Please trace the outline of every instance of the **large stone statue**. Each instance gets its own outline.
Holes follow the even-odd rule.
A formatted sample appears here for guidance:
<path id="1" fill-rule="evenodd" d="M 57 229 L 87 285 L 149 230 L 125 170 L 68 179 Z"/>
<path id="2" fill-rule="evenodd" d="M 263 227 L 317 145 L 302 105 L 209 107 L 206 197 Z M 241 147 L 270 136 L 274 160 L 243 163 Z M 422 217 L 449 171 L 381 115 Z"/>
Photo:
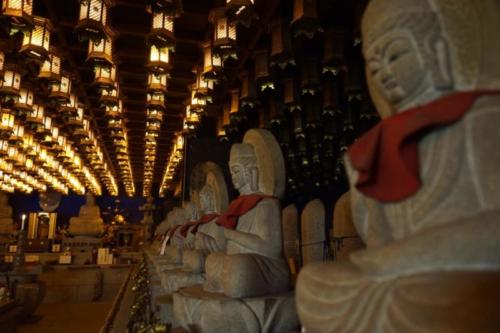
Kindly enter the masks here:
<path id="1" fill-rule="evenodd" d="M 87 193 L 86 198 L 86 203 L 80 207 L 79 214 L 77 217 L 73 217 L 70 219 L 69 230 L 69 234 L 76 236 L 88 236 L 95 237 L 101 234 L 103 230 L 103 220 L 100 215 L 100 208 L 95 203 L 94 197 L 91 193 Z"/>
<path id="2" fill-rule="evenodd" d="M 289 270 L 283 256 L 280 200 L 275 197 L 283 195 L 284 173 L 282 156 L 276 141 L 269 132 L 262 130 L 250 130 L 245 136 L 244 143 L 232 145 L 229 164 L 234 187 L 240 192 L 240 196 L 231 203 L 227 211 L 219 217 L 215 226 L 225 242 L 223 251 L 209 254 L 205 262 L 206 280 L 205 285 L 185 288 L 174 294 L 174 312 L 175 322 L 186 328 L 195 327 L 198 332 L 278 332 L 293 328 L 296 323 L 293 307 L 293 298 L 285 293 L 289 290 Z"/>
<path id="3" fill-rule="evenodd" d="M 500 2 L 496 0 L 372 0 L 367 7 L 362 24 L 363 50 L 367 65 L 366 71 L 370 92 L 379 112 L 385 119 L 350 148 L 346 160 L 346 166 L 351 184 L 351 203 L 356 227 L 368 248 L 350 254 L 349 260 L 336 264 L 314 264 L 303 268 L 298 278 L 297 305 L 299 315 L 306 332 L 499 332 L 500 284 L 500 178 L 499 167 L 500 123 Z"/>
<path id="4" fill-rule="evenodd" d="M 8 203 L 8 199 L 7 195 L 3 192 L 0 191 L 0 235 L 7 235 L 11 234 L 14 229 L 12 215 L 12 208 Z"/>

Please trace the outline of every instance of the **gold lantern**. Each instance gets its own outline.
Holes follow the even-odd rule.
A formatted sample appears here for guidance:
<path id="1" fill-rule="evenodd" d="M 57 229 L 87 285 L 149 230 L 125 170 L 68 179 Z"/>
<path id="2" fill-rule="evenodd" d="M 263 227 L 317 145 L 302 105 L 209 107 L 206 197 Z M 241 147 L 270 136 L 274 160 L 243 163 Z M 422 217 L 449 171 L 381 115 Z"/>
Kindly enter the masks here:
<path id="1" fill-rule="evenodd" d="M 96 63 L 94 66 L 94 83 L 98 85 L 100 89 L 110 89 L 114 88 L 116 77 L 116 66 L 112 64 L 112 65 L 100 63 Z"/>
<path id="2" fill-rule="evenodd" d="M 67 117 L 69 117 L 77 115 L 78 102 L 78 98 L 76 94 L 70 93 L 70 97 L 68 102 L 64 104 L 59 105 L 58 109 L 61 114 Z"/>
<path id="3" fill-rule="evenodd" d="M 147 95 L 147 108 L 153 110 L 165 110 L 165 102 L 164 93 L 162 92 L 149 92 Z"/>
<path id="4" fill-rule="evenodd" d="M 24 126 L 20 124 L 16 124 L 16 122 L 13 126 L 12 133 L 8 141 L 9 141 L 10 144 L 17 146 L 17 145 L 21 145 L 23 141 L 24 131 Z"/>
<path id="5" fill-rule="evenodd" d="M 119 99 L 118 104 L 109 104 L 105 106 L 105 117 L 110 118 L 118 118 L 122 117 L 122 101 L 120 100 Z"/>
<path id="6" fill-rule="evenodd" d="M 118 105 L 119 101 L 119 86 L 117 82 L 116 82 L 110 87 L 105 87 L 101 89 L 99 102 L 101 107 L 106 106 L 113 106 Z"/>
<path id="7" fill-rule="evenodd" d="M 293 15 L 293 19 L 291 23 L 291 27 L 294 35 L 294 37 L 303 36 L 312 39 L 318 32 L 322 31 L 317 15 L 317 7 L 316 0 L 295 0 L 294 3 Z"/>
<path id="8" fill-rule="evenodd" d="M 61 76 L 61 80 L 52 84 L 51 85 L 51 91 L 49 95 L 50 98 L 54 99 L 59 103 L 63 104 L 69 102 L 71 89 L 71 85 L 72 85 L 70 77 L 68 74 L 62 74 Z"/>
<path id="9" fill-rule="evenodd" d="M 55 82 L 60 81 L 61 77 L 61 60 L 55 51 L 52 47 L 48 55 L 48 59 L 44 61 L 37 78 L 48 80 L 50 82 Z"/>
<path id="10" fill-rule="evenodd" d="M 17 98 L 20 93 L 21 75 L 20 71 L 16 65 L 6 65 L 4 73 L 3 80 L 0 80 L 0 93 L 4 95 L 7 98 Z"/>
<path id="11" fill-rule="evenodd" d="M 151 45 L 150 52 L 150 57 L 147 66 L 150 71 L 158 74 L 167 73 L 171 69 L 171 65 L 169 63 L 169 49 L 166 47 L 162 47 L 160 48 L 154 45 Z"/>
<path id="12" fill-rule="evenodd" d="M 88 48 L 88 52 L 87 61 L 98 63 L 104 63 L 110 66 L 114 64 L 113 59 L 113 39 L 117 36 L 111 29 L 107 29 L 107 35 L 102 38 L 89 41 Z"/>
<path id="13" fill-rule="evenodd" d="M 207 42 L 203 45 L 204 59 L 204 66 L 202 76 L 203 80 L 215 81 L 219 81 L 224 79 L 222 64 L 222 59 L 219 55 L 212 51 L 212 47 L 211 42 Z"/>
<path id="14" fill-rule="evenodd" d="M 194 70 L 194 71 L 196 75 L 195 90 L 196 98 L 204 100 L 207 102 L 212 102 L 212 94 L 214 83 L 214 81 L 205 80 L 203 77 L 202 72 L 203 74 L 202 68 L 198 67 Z"/>
<path id="15" fill-rule="evenodd" d="M 5 156 L 7 153 L 9 145 L 9 143 L 7 139 L 2 139 L 0 135 L 0 157 Z"/>
<path id="16" fill-rule="evenodd" d="M 151 121 L 161 122 L 163 118 L 163 112 L 160 110 L 147 108 L 147 119 Z"/>
<path id="17" fill-rule="evenodd" d="M 113 1 L 109 0 L 80 0 L 80 4 L 79 19 L 77 24 L 75 30 L 81 40 L 98 40 L 103 38 L 106 33 L 108 9 L 113 6 Z"/>
<path id="18" fill-rule="evenodd" d="M 237 36 L 237 32 L 236 23 L 229 20 L 226 14 L 226 7 L 221 7 L 211 11 L 209 18 L 209 21 L 214 25 L 214 29 L 213 52 L 217 54 L 224 60 L 230 57 L 236 59 L 237 57 L 237 52 L 236 48 L 237 44 L 236 40 Z"/>
<path id="19" fill-rule="evenodd" d="M 21 47 L 19 51 L 21 54 L 25 54 L 29 57 L 35 60 L 41 64 L 49 58 L 50 36 L 51 32 L 53 29 L 52 25 L 48 19 L 42 17 L 34 16 L 34 25 L 32 29 L 24 32 L 24 36 Z"/>
<path id="20" fill-rule="evenodd" d="M 257 18 L 257 17 L 254 5 L 254 0 L 226 0 L 227 15 L 231 19 L 241 23 L 247 26 L 249 26 L 252 20 Z"/>
<path id="21" fill-rule="evenodd" d="M 161 92 L 166 93 L 167 89 L 167 74 L 162 74 L 150 73 L 148 76 L 148 91 L 151 92 Z"/>
<path id="22" fill-rule="evenodd" d="M 14 107 L 17 111 L 24 114 L 27 113 L 31 112 L 33 106 L 34 100 L 34 95 L 33 90 L 28 84 L 20 89 L 20 92 L 19 99 L 15 102 Z"/>
<path id="23" fill-rule="evenodd" d="M 2 7 L 2 14 L 9 17 L 12 24 L 14 28 L 21 29 L 30 29 L 33 25 L 33 18 L 32 14 L 33 8 L 33 0 L 3 0 Z"/>
<path id="24" fill-rule="evenodd" d="M 11 110 L 4 108 L 0 110 L 0 138 L 7 139 L 9 139 L 12 133 L 14 126 L 14 121 L 15 117 Z"/>
<path id="25" fill-rule="evenodd" d="M 205 110 L 206 104 L 206 100 L 198 98 L 196 92 L 195 88 L 196 86 L 194 85 L 192 90 L 191 93 L 191 97 L 190 108 L 191 112 L 201 113 Z"/>
<path id="26" fill-rule="evenodd" d="M 26 121 L 26 123 L 30 125 L 30 127 L 35 129 L 39 126 L 43 126 L 44 110 L 44 106 L 40 104 L 33 104 L 33 106 L 31 112 L 27 114 Z"/>
<path id="27" fill-rule="evenodd" d="M 199 123 L 200 121 L 199 115 L 197 113 L 193 112 L 190 110 L 190 106 L 188 105 L 186 108 L 186 119 L 185 117 L 187 129 L 189 131 L 194 131 Z"/>
<path id="28" fill-rule="evenodd" d="M 153 11 L 152 29 L 148 35 L 148 42 L 150 45 L 154 45 L 160 48 L 166 47 L 171 49 L 175 47 L 174 24 L 174 16 L 168 14 L 164 11 Z"/>

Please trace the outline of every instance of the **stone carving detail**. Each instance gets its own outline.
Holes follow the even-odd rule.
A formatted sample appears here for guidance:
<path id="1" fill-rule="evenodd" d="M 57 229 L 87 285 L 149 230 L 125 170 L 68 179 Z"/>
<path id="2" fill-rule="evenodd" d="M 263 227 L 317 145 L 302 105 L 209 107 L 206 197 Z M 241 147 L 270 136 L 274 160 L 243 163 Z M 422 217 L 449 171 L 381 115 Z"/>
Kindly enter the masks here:
<path id="1" fill-rule="evenodd" d="M 301 241 L 302 263 L 304 265 L 311 263 L 324 261 L 325 257 L 325 241 L 326 237 L 325 232 L 325 208 L 320 199 L 314 199 L 306 205 L 301 215 Z"/>
<path id="2" fill-rule="evenodd" d="M 500 224 L 498 218 L 500 211 L 500 153 L 497 148 L 500 143 L 500 96 L 479 96 L 464 116 L 451 125 L 432 130 L 419 142 L 420 174 L 422 185 L 415 194 L 399 201 L 383 202 L 365 196 L 354 187 L 359 175 L 352 167 L 349 158 L 345 162 L 351 184 L 351 200 L 356 228 L 368 248 L 353 253 L 342 263 L 316 264 L 305 267 L 298 276 L 297 295 L 298 313 L 306 331 L 322 333 L 341 332 L 495 332 L 500 330 L 500 322 L 494 313 L 500 306 Z M 370 92 L 380 114 L 385 117 L 399 113 L 418 105 L 425 105 L 463 90 L 500 89 L 500 1 L 490 0 L 372 0 L 366 9 L 363 20 L 363 50 L 367 65 L 366 71 Z"/>
<path id="3" fill-rule="evenodd" d="M 77 217 L 72 217 L 70 220 L 69 230 L 70 234 L 77 236 L 97 236 L 102 233 L 104 225 L 103 224 L 103 220 L 100 215 L 100 209 L 95 203 L 94 197 L 91 193 L 87 193 L 86 198 L 86 203 L 80 207 L 79 214 Z"/>

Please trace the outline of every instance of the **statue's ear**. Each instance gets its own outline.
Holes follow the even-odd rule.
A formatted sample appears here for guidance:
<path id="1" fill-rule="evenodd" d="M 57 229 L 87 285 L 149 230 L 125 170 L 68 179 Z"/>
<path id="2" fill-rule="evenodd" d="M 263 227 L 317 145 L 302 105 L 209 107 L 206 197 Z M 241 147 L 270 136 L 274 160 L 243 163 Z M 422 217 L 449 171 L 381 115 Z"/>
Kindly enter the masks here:
<path id="1" fill-rule="evenodd" d="M 440 90 L 445 90 L 453 88 L 453 81 L 450 56 L 448 44 L 446 40 L 442 36 L 432 41 L 431 50 L 434 57 L 435 61 L 433 73 L 433 80 L 437 89 Z"/>

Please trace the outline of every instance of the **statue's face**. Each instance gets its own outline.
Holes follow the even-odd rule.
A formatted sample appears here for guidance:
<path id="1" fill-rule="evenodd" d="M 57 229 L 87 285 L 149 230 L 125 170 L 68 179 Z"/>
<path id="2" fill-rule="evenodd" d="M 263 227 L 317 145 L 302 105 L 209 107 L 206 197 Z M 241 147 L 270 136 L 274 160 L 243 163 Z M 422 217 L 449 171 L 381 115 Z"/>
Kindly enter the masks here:
<path id="1" fill-rule="evenodd" d="M 365 49 L 366 68 L 368 81 L 378 90 L 380 95 L 391 105 L 398 109 L 403 105 L 410 103 L 424 91 L 428 82 L 426 79 L 429 75 L 417 46 L 417 44 L 412 34 L 407 30 L 395 30 L 388 32 L 381 36 Z"/>
<path id="2" fill-rule="evenodd" d="M 244 187 L 249 181 L 246 176 L 245 168 L 243 164 L 242 164 L 237 161 L 231 160 L 229 163 L 232 181 L 234 188 L 238 190 Z"/>

